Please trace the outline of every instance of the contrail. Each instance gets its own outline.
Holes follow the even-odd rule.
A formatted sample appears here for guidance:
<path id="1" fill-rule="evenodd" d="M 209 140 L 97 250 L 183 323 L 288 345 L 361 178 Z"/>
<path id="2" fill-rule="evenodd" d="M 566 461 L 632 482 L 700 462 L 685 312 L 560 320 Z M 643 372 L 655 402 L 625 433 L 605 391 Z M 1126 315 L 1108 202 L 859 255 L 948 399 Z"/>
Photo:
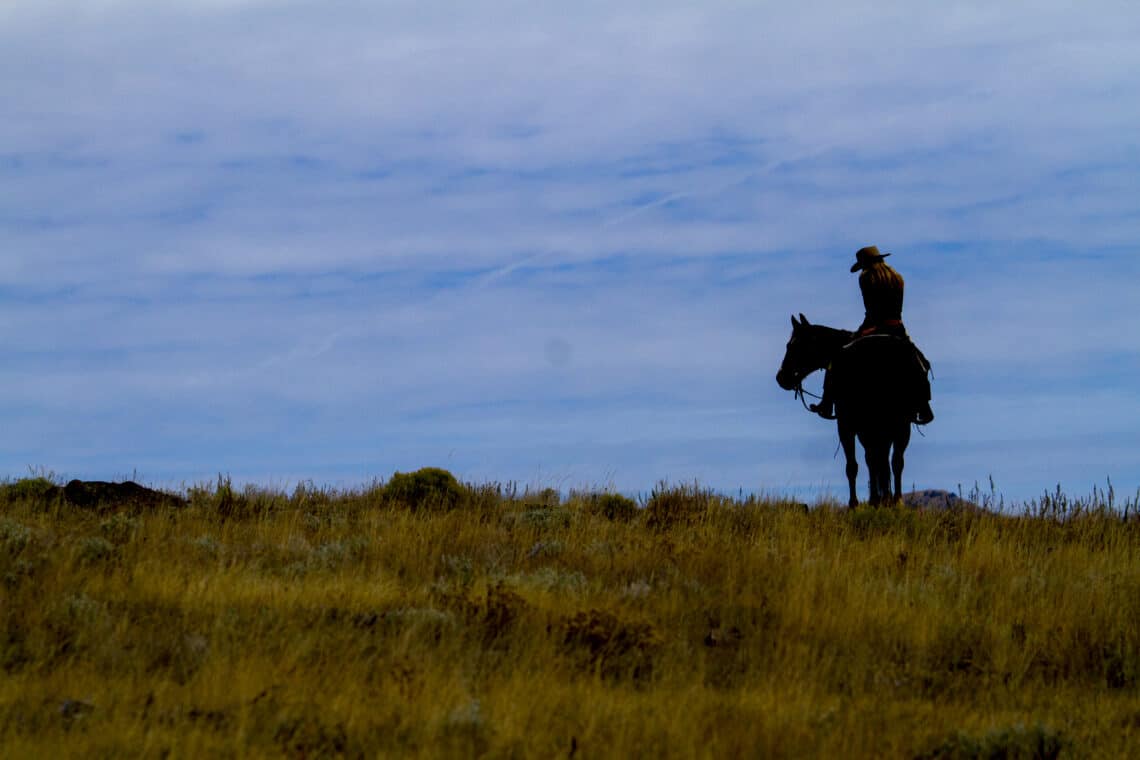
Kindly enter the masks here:
<path id="1" fill-rule="evenodd" d="M 767 162 L 727 181 L 712 186 L 694 190 L 681 190 L 637 206 L 614 216 L 604 221 L 598 226 L 598 230 L 606 230 L 617 226 L 647 211 L 684 198 L 696 198 L 718 194 L 785 165 L 820 155 L 842 145 L 843 141 L 835 141 L 812 149 Z M 484 288 L 514 271 L 557 252 L 555 248 L 548 248 L 503 265 L 485 274 L 473 283 L 472 289 Z"/>
<path id="2" fill-rule="evenodd" d="M 718 194 L 792 163 L 819 156 L 837 148 L 857 144 L 862 134 L 849 134 L 843 139 L 833 140 L 809 149 L 768 161 L 724 182 L 692 190 L 678 190 L 663 197 L 644 203 L 615 215 L 599 224 L 597 230 L 608 230 L 648 211 L 685 198 L 697 198 Z M 302 358 L 315 358 L 332 350 L 338 342 L 349 334 L 361 332 L 361 328 L 336 330 L 314 347 L 306 350 L 303 343 L 284 355 L 270 358 L 255 367 L 253 371 L 263 370 L 286 361 Z M 519 269 L 557 253 L 561 248 L 549 246 L 541 250 L 524 256 L 493 269 L 470 282 L 469 290 L 484 289 Z M 929 110 L 948 102 L 993 94 L 990 90 L 979 89 L 924 104 L 919 110 Z M 877 131 L 913 114 L 912 109 L 894 112 L 883 117 L 872 127 Z M 417 306 L 429 304 L 445 294 L 440 292 L 419 302 Z"/>
<path id="3" fill-rule="evenodd" d="M 861 134 L 849 135 L 844 139 L 833 140 L 810 149 L 769 161 L 725 182 L 698 190 L 679 190 L 661 198 L 650 201 L 616 215 L 600 224 L 598 229 L 605 230 L 616 226 L 647 211 L 684 198 L 695 198 L 718 194 L 783 166 L 807 159 L 816 157 L 834 149 L 858 143 Z M 555 253 L 556 249 L 547 249 L 526 256 L 495 269 L 477 280 L 472 286 L 476 289 L 484 287 L 521 267 Z M 992 90 L 979 88 L 968 92 L 927 103 L 917 110 L 926 111 L 945 103 L 992 94 Z M 905 117 L 909 117 L 914 113 L 914 109 L 894 112 L 883 117 L 873 126 L 876 131 L 893 124 Z"/>
<path id="4" fill-rule="evenodd" d="M 788 164 L 817 156 L 843 144 L 840 140 L 770 161 L 721 183 L 693 190 L 680 190 L 654 200 L 639 205 L 605 220 L 597 226 L 597 230 L 608 230 L 650 210 L 684 198 L 697 198 L 718 194 Z M 308 360 L 314 359 L 332 350 L 340 340 L 347 336 L 353 330 L 343 329 L 330 334 L 316 346 L 307 348 L 304 344 L 299 344 L 286 354 L 270 357 L 247 371 L 257 373 L 304 358 Z M 554 245 L 502 265 L 480 276 L 469 285 L 469 291 L 482 290 L 520 269 L 557 253 L 560 249 Z M 419 302 L 420 307 L 444 296 L 441 292 Z"/>

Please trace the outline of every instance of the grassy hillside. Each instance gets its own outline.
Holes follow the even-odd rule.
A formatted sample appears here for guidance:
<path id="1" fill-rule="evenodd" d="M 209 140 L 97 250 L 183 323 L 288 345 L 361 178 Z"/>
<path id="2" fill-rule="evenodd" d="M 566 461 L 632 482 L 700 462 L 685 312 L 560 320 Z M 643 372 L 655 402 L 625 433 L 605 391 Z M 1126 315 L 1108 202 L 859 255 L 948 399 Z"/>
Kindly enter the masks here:
<path id="1" fill-rule="evenodd" d="M 1100 506 L 1045 499 L 1033 516 L 799 505 L 761 500 L 734 501 L 690 487 L 662 488 L 640 506 L 616 495 L 522 494 L 496 486 L 467 487 L 435 471 L 356 491 L 236 492 L 225 482 L 189 491 L 185 504 L 97 503 L 76 506 L 51 482 L 23 481 L 0 488 L 0 754 L 6 757 L 107 756 L 297 756 L 680 757 L 801 756 L 986 757 L 1125 756 L 1140 746 L 1140 519 Z"/>

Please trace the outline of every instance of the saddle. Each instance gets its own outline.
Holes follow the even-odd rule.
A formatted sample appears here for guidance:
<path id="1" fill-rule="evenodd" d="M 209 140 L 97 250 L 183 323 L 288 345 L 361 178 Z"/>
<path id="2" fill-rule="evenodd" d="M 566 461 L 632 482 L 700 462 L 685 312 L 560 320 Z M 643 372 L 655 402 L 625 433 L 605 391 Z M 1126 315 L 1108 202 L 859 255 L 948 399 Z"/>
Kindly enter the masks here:
<path id="1" fill-rule="evenodd" d="M 931 370 L 931 364 L 925 355 L 909 336 L 901 320 L 887 320 L 871 325 L 857 332 L 855 338 L 843 347 L 844 352 L 865 339 L 878 337 L 891 338 L 904 342 L 911 348 L 924 374 L 929 374 Z"/>
<path id="2" fill-rule="evenodd" d="M 933 418 L 928 408 L 931 397 L 931 364 L 924 354 L 903 330 L 893 329 L 894 325 L 883 325 L 871 332 L 861 331 L 839 353 L 825 378 L 825 395 L 829 395 L 827 386 L 833 386 L 837 396 L 855 398 L 884 392 L 908 399 L 910 404 L 919 412 L 918 417 L 921 425 Z M 873 380 L 866 374 L 869 367 L 876 367 L 886 371 L 872 373 L 878 380 Z"/>

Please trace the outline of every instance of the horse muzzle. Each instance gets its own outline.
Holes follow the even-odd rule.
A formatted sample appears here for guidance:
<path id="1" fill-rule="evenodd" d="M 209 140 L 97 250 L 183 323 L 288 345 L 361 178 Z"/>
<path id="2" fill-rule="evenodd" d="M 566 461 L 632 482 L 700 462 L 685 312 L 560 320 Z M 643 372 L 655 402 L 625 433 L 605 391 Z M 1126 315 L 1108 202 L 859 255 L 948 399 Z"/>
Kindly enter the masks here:
<path id="1" fill-rule="evenodd" d="M 781 368 L 776 375 L 776 381 L 781 388 L 788 391 L 795 390 L 798 385 L 801 378 L 797 378 L 795 373 Z"/>

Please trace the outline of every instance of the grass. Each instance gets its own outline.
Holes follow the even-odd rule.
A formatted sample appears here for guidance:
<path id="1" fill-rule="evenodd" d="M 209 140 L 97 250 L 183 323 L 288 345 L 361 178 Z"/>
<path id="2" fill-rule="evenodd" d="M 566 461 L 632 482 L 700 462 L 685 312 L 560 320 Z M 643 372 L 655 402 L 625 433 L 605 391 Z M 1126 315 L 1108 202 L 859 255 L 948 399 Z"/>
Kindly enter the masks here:
<path id="1" fill-rule="evenodd" d="M 692 486 L 659 487 L 638 506 L 618 495 L 527 493 L 495 485 L 467 486 L 438 471 L 344 492 L 302 486 L 290 494 L 218 484 L 189 489 L 183 506 L 76 509 L 40 481 L 0 486 L 0 755 L 7 757 L 199 756 L 778 757 L 822 756 L 955 758 L 1128 756 L 1140 745 L 1140 524 L 1132 511 L 1052 494 L 1018 515 L 860 507 L 854 511 L 760 499 L 732 499 Z"/>

